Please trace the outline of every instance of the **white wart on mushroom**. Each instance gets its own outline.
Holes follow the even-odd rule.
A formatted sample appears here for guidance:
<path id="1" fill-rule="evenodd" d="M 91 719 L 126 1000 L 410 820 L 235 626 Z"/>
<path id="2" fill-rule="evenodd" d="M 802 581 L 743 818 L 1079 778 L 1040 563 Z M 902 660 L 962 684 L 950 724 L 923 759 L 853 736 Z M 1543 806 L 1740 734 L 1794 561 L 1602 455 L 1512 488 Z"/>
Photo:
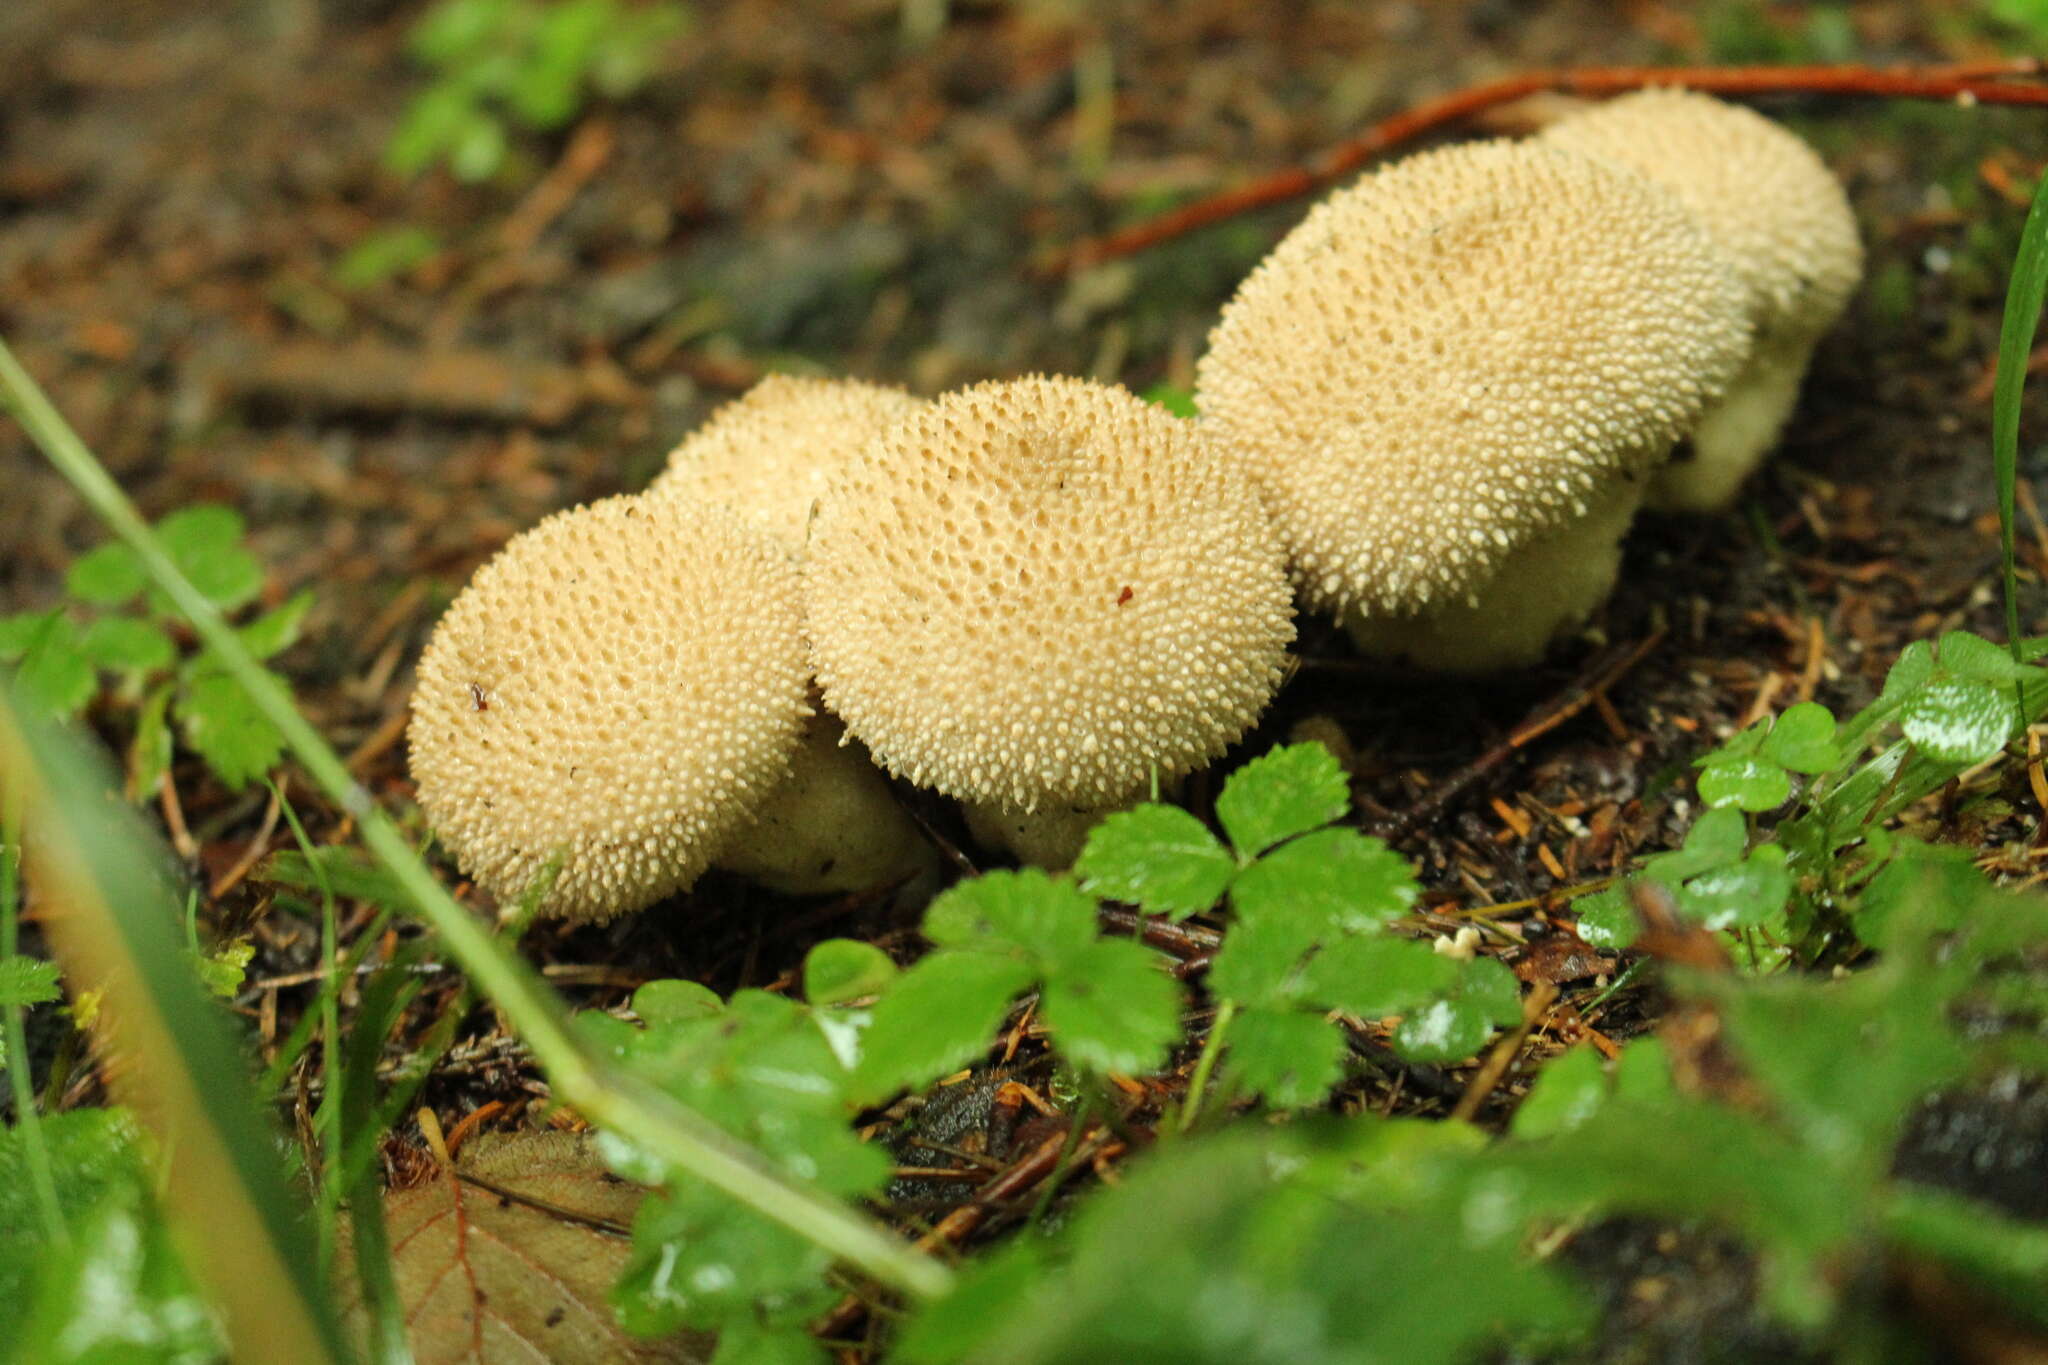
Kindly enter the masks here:
<path id="1" fill-rule="evenodd" d="M 1733 378 L 1749 352 L 1750 328 L 1744 291 L 1720 252 L 1669 195 L 1610 164 L 1540 144 L 1485 142 L 1432 151 L 1386 167 L 1318 204 L 1250 276 L 1227 305 L 1197 372 L 1203 423 L 1268 492 L 1305 603 L 1341 618 L 1363 650 L 1437 669 L 1476 671 L 1527 664 L 1588 615 L 1612 588 L 1623 536 L 1651 472 Z"/>
<path id="2" fill-rule="evenodd" d="M 1721 398 L 1702 415 L 1685 451 L 1653 476 L 1647 504 L 1663 510 L 1706 512 L 1728 508 L 1744 481 L 1781 437 L 1816 346 L 1840 315 L 1862 275 L 1863 252 L 1853 211 L 1839 183 L 1815 151 L 1793 133 L 1754 111 L 1687 90 L 1659 89 L 1627 95 L 1561 120 L 1541 135 L 1549 144 L 1611 160 L 1671 193 L 1723 252 L 1746 291 L 1755 338 L 1749 360 Z"/>
<path id="3" fill-rule="evenodd" d="M 822 501 L 812 530 L 804 594 L 823 700 L 892 772 L 963 801 L 976 825 L 1037 862 L 1065 861 L 1092 813 L 1133 800 L 1150 784 L 1208 763 L 1253 724 L 1278 686 L 1294 628 L 1280 541 L 1253 489 L 1192 425 L 1117 389 L 1077 379 L 1033 378 L 978 385 L 936 400 L 889 430 L 847 464 Z"/>

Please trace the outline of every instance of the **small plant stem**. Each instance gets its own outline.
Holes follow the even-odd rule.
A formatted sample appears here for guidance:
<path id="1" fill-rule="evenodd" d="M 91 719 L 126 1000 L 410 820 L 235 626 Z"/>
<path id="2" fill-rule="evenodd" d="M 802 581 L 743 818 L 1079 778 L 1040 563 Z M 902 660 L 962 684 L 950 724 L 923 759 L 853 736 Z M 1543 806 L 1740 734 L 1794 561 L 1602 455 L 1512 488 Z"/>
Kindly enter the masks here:
<path id="1" fill-rule="evenodd" d="M 1588 1016 L 1610 998 L 1630 984 L 1641 971 L 1644 965 L 1643 961 L 1638 961 L 1627 968 L 1593 999 L 1579 1009 L 1582 1018 Z"/>
<path id="2" fill-rule="evenodd" d="M 1993 391 L 1992 451 L 2000 529 L 2005 620 L 2014 662 L 2024 662 L 2015 565 L 2015 501 L 2021 400 L 2033 341 L 2048 290 L 2048 176 L 2041 177 L 2021 234 L 2004 307 Z M 2018 699 L 2023 716 L 2027 705 L 2022 691 Z"/>
<path id="3" fill-rule="evenodd" d="M 314 1121 L 322 1137 L 325 1159 L 320 1196 L 315 1205 L 319 1252 L 324 1270 L 333 1253 L 335 1213 L 344 1195 L 342 1176 L 345 1139 L 343 1128 L 346 1069 L 336 1060 L 344 1055 L 338 1015 L 338 997 L 341 985 L 336 929 L 336 902 L 325 871 L 296 811 L 275 782 L 270 788 L 320 891 L 322 906 L 321 931 L 321 962 L 326 974 L 319 987 L 319 1028 L 323 1038 L 321 1062 L 326 1081 Z"/>
<path id="4" fill-rule="evenodd" d="M 1222 1049 L 1223 1040 L 1237 1009 L 1237 1001 L 1225 997 L 1219 1004 L 1206 1038 L 1181 1109 L 1177 1130 L 1183 1134 L 1191 1131 L 1199 1115 L 1212 1073 Z"/>
<path id="5" fill-rule="evenodd" d="M 54 1175 L 31 1082 L 31 1060 L 27 1047 L 23 1005 L 9 1002 L 4 1009 L 4 1032 L 10 1088 L 15 1110 L 15 1127 L 19 1133 L 37 1207 L 46 1235 L 59 1247 L 69 1245 L 69 1232 L 58 1197 Z M 17 952 L 22 844 L 21 793 L 17 784 L 0 785 L 0 963 L 13 958 Z"/>
<path id="6" fill-rule="evenodd" d="M 647 1154 L 684 1171 L 887 1285 L 920 1300 L 944 1296 L 954 1285 L 950 1269 L 916 1252 L 846 1204 L 788 1180 L 759 1154 L 676 1100 L 601 1061 L 577 1034 L 562 1002 L 524 961 L 503 950 L 488 929 L 449 896 L 392 822 L 205 597 L 180 572 L 134 507 L 5 344 L 0 340 L 0 392 L 34 442 L 114 534 L 131 548 L 152 582 L 173 601 L 199 638 L 283 736 L 287 747 L 318 787 L 358 824 L 363 841 L 478 987 L 506 1014 L 550 1080 L 556 1098 Z"/>

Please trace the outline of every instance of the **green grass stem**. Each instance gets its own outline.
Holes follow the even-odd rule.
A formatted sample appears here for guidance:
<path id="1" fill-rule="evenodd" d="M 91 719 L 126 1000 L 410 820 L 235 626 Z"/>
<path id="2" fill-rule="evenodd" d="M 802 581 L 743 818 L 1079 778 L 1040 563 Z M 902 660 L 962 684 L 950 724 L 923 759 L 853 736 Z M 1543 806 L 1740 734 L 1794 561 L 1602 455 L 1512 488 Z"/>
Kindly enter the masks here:
<path id="1" fill-rule="evenodd" d="M 487 928 L 452 899 L 386 815 L 217 611 L 179 570 L 139 513 L 5 344 L 0 340 L 0 395 L 51 464 L 71 482 L 107 528 L 132 549 L 150 580 L 174 603 L 199 638 L 283 736 L 287 748 L 320 790 L 357 823 L 364 843 L 478 986 L 511 1021 L 549 1079 L 557 1098 L 647 1154 L 688 1173 L 833 1254 L 882 1284 L 920 1299 L 940 1297 L 952 1288 L 952 1273 L 849 1206 L 785 1178 L 761 1156 L 689 1108 L 599 1059 L 577 1035 L 563 1003 L 524 961 L 502 950 Z"/>

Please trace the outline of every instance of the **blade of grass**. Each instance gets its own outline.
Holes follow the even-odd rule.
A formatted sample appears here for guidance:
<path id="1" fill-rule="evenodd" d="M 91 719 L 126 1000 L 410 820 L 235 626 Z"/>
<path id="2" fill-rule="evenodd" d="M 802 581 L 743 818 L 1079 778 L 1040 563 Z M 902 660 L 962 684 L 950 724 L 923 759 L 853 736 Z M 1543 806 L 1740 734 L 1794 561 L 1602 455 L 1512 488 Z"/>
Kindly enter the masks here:
<path id="1" fill-rule="evenodd" d="M 2009 642 L 2015 659 L 2023 662 L 2016 577 L 2015 502 L 2021 400 L 2038 323 L 2048 291 L 2048 173 L 2040 178 L 2021 236 L 2004 307 L 1993 392 L 1993 432 L 1992 451 L 2000 525 L 2005 615 Z"/>
<path id="2" fill-rule="evenodd" d="M 25 1007 L 11 1002 L 4 1010 L 4 1034 L 8 1073 L 15 1112 L 15 1125 L 20 1132 L 26 1164 L 45 1233 L 56 1247 L 69 1243 L 69 1229 L 62 1212 L 32 1081 L 32 1065 L 26 1042 Z M 0 785 L 0 962 L 13 958 L 17 952 L 22 844 L 21 792 L 17 784 Z"/>
<path id="3" fill-rule="evenodd" d="M 918 1298 L 938 1298 L 952 1290 L 953 1273 L 843 1203 L 789 1180 L 753 1150 L 671 1097 L 604 1063 L 578 1036 L 559 998 L 523 960 L 504 950 L 487 929 L 450 897 L 391 821 L 204 596 L 182 575 L 128 499 L 1 340 L 0 398 L 56 469 L 68 479 L 106 526 L 134 552 L 150 581 L 169 597 L 201 640 L 283 736 L 286 746 L 319 788 L 358 824 L 363 841 L 481 990 L 504 1012 L 546 1073 L 559 1099 L 653 1157 L 690 1174 L 835 1255 L 880 1283 Z"/>
<path id="4" fill-rule="evenodd" d="M 64 907 L 47 927 L 73 983 L 104 988 L 106 1030 L 127 1064 L 113 1070 L 117 1091 L 160 1129 L 169 1170 L 165 1193 L 184 1244 L 223 1313 L 236 1359 L 329 1362 L 344 1358 L 304 1231 L 288 1196 L 278 1147 L 243 1075 L 245 1070 L 223 1014 L 208 1001 L 183 950 L 179 903 L 153 837 L 118 795 L 119 782 L 87 744 L 27 717 L 10 688 L 0 689 L 0 779 L 21 795 L 26 823 L 36 836 L 30 851 L 33 871 L 53 904 Z"/>
<path id="5" fill-rule="evenodd" d="M 337 1159 L 338 1175 L 348 1202 L 355 1271 L 371 1321 L 369 1356 L 380 1365 L 410 1365 L 412 1358 L 407 1341 L 404 1306 L 396 1283 L 385 1220 L 379 1170 L 374 1160 L 360 1160 L 351 1172 L 345 1159 Z M 377 1069 L 385 1041 L 419 987 L 403 973 L 389 970 L 374 975 L 363 991 L 361 1007 L 346 1046 L 346 1055 L 328 1063 L 330 1074 L 344 1070 L 348 1073 L 341 1119 L 343 1153 L 362 1151 L 373 1157 L 388 1125 L 376 1111 Z"/>
<path id="6" fill-rule="evenodd" d="M 321 901 L 321 961 L 326 973 L 320 982 L 316 1004 L 323 1044 L 322 1065 L 327 1080 L 315 1116 L 315 1130 L 322 1136 L 324 1155 L 320 1197 L 316 1202 L 320 1254 L 323 1267 L 331 1262 L 336 1211 L 345 1194 L 341 1178 L 344 1146 L 343 1117 L 349 1079 L 348 1068 L 338 1064 L 343 1044 L 339 1021 L 339 998 L 342 980 L 338 974 L 340 959 L 336 934 L 337 908 L 333 891 L 300 819 L 278 783 L 267 783 L 316 879 Z"/>

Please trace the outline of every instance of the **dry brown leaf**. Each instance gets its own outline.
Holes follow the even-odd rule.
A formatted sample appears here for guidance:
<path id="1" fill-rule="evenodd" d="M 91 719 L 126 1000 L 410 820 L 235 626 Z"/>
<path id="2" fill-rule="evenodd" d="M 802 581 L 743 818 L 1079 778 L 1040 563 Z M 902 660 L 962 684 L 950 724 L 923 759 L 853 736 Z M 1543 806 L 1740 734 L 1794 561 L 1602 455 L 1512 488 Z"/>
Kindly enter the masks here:
<path id="1" fill-rule="evenodd" d="M 385 1213 L 399 1295 L 406 1309 L 409 1342 L 418 1365 L 497 1365 L 543 1361 L 569 1365 L 621 1362 L 704 1362 L 715 1345 L 710 1337 L 689 1333 L 651 1343 L 630 1337 L 614 1321 L 606 1296 L 631 1250 L 625 1232 L 645 1189 L 610 1176 L 585 1136 L 563 1133 L 476 1136 L 463 1146 L 454 1172 L 438 1171 L 418 1186 L 386 1193 Z M 369 1317 L 360 1297 L 345 1223 L 336 1256 L 344 1312 L 359 1341 L 367 1337 Z"/>

